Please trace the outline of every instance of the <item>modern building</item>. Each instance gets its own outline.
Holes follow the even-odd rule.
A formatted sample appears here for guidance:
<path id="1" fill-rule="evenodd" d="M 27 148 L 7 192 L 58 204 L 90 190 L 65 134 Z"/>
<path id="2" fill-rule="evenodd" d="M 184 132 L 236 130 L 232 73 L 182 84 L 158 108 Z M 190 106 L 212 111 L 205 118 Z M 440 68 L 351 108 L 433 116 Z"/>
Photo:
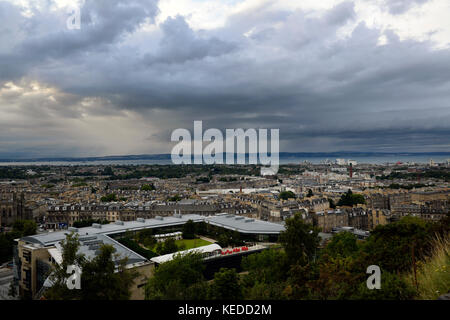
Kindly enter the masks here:
<path id="1" fill-rule="evenodd" d="M 243 238 L 255 241 L 275 241 L 284 229 L 283 225 L 223 213 L 212 216 L 203 216 L 194 214 L 186 215 L 177 214 L 167 217 L 158 216 L 152 219 L 139 218 L 134 221 L 118 221 L 104 225 L 94 223 L 91 227 L 77 228 L 70 227 L 66 230 L 28 236 L 18 239 L 14 257 L 16 274 L 16 280 L 19 286 L 19 292 L 22 297 L 31 298 L 36 298 L 43 289 L 50 273 L 52 264 L 61 263 L 62 259 L 61 243 L 70 232 L 78 234 L 81 244 L 80 252 L 91 258 L 95 257 L 101 244 L 109 244 L 113 246 L 121 258 L 128 257 L 127 267 L 136 269 L 141 274 L 132 289 L 132 299 L 139 299 L 144 297 L 144 285 L 153 272 L 154 262 L 146 259 L 118 242 L 114 239 L 127 233 L 150 229 L 154 229 L 154 234 L 169 234 L 180 235 L 173 230 L 180 229 L 189 219 L 195 223 L 203 222 L 209 225 L 239 232 Z"/>

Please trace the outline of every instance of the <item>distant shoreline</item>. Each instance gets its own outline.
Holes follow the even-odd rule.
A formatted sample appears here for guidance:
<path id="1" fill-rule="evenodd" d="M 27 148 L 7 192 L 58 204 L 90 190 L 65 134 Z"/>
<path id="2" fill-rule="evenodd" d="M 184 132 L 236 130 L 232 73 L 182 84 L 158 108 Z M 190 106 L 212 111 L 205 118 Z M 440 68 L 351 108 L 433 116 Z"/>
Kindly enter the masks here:
<path id="1" fill-rule="evenodd" d="M 308 161 L 314 163 L 319 163 L 327 160 L 334 162 L 337 158 L 350 159 L 358 161 L 358 163 L 365 163 L 372 164 L 404 162 L 427 163 L 431 158 L 436 162 L 446 162 L 450 157 L 450 152 L 430 152 L 424 153 L 402 152 L 395 153 L 377 152 L 344 152 L 340 152 L 292 153 L 283 152 L 279 154 L 280 164 L 299 163 L 304 161 Z M 171 154 L 144 154 L 142 155 L 101 156 L 99 157 L 56 157 L 21 159 L 0 159 L 0 165 L 68 165 L 72 164 L 77 165 L 101 164 L 108 165 L 133 164 L 137 165 L 142 164 L 156 164 L 166 165 L 171 163 Z"/>

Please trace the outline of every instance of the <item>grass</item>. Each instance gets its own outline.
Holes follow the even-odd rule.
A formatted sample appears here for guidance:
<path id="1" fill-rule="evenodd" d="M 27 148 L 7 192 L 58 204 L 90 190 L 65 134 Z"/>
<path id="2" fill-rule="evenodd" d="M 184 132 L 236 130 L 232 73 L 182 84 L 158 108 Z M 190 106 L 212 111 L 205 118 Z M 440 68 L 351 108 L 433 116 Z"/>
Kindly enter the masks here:
<path id="1" fill-rule="evenodd" d="M 211 242 L 201 239 L 182 239 L 180 240 L 176 240 L 176 244 L 179 248 L 184 246 L 184 249 L 182 250 L 186 250 L 199 247 L 204 246 L 211 244 Z"/>
<path id="2" fill-rule="evenodd" d="M 417 278 L 418 290 L 417 299 L 424 300 L 435 300 L 441 295 L 448 293 L 450 289 L 450 238 L 441 239 L 441 238 L 435 240 L 433 252 L 431 257 L 422 262 L 418 262 L 417 273 Z M 412 271 L 406 275 L 406 280 L 415 287 L 414 273 Z"/>

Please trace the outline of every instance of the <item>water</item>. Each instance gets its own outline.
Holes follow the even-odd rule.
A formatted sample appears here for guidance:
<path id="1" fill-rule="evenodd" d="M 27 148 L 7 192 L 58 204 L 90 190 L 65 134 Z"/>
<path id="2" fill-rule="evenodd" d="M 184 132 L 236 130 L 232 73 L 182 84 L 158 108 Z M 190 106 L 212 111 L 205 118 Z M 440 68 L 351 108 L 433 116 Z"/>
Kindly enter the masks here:
<path id="1" fill-rule="evenodd" d="M 68 161 L 26 161 L 0 162 L 0 166 L 78 166 L 83 165 L 87 166 L 104 165 L 169 165 L 173 162 L 169 159 L 136 159 L 130 160 L 125 159 L 123 160 L 98 160 Z M 353 155 L 350 154 L 346 157 L 338 157 L 347 160 L 351 159 L 357 161 L 358 164 L 382 164 L 399 162 L 408 163 L 428 164 L 431 158 L 435 163 L 445 163 L 450 159 L 450 155 L 429 155 L 425 154 L 415 155 L 405 155 L 397 154 L 367 156 Z M 336 159 L 336 156 L 282 156 L 280 159 L 280 164 L 299 164 L 305 161 L 315 164 L 323 163 L 324 161 L 328 160 L 334 163 Z"/>

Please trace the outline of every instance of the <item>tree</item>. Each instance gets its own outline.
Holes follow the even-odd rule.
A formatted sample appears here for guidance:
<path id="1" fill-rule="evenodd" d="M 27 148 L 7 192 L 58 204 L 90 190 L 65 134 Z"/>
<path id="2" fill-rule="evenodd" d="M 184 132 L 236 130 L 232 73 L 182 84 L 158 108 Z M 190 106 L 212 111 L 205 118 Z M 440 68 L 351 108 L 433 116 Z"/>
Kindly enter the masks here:
<path id="1" fill-rule="evenodd" d="M 100 198 L 101 202 L 108 202 L 117 201 L 117 197 L 116 194 L 112 193 L 114 194 L 109 194 Z"/>
<path id="2" fill-rule="evenodd" d="M 17 220 L 13 225 L 13 231 L 16 231 L 21 233 L 22 237 L 36 234 L 37 224 L 32 220 Z"/>
<path id="3" fill-rule="evenodd" d="M 13 230 L 9 232 L 4 233 L 0 233 L 0 263 L 6 262 L 11 260 L 13 255 L 13 248 L 15 243 L 14 239 L 20 238 L 22 237 L 36 234 L 37 225 L 34 221 L 30 220 L 17 220 L 13 225 Z"/>
<path id="4" fill-rule="evenodd" d="M 163 254 L 167 254 L 177 252 L 178 250 L 178 248 L 174 239 L 172 238 L 168 238 L 165 242 L 164 240 L 164 245 Z"/>
<path id="5" fill-rule="evenodd" d="M 363 282 L 365 283 L 366 277 L 364 266 L 360 264 L 352 257 L 344 257 L 340 255 L 334 257 L 324 254 L 318 262 L 318 273 L 316 278 L 312 279 L 308 282 L 308 287 L 312 288 L 312 297 L 315 299 L 349 299 L 358 289 L 359 285 Z"/>
<path id="6" fill-rule="evenodd" d="M 81 282 L 81 298 L 84 300 L 128 300 L 131 295 L 131 287 L 135 279 L 138 275 L 137 271 L 134 271 L 126 268 L 128 258 L 119 259 L 119 256 L 115 252 L 115 248 L 111 245 L 104 245 L 100 247 L 100 251 L 98 255 L 90 261 L 87 261 L 83 264 Z"/>
<path id="7" fill-rule="evenodd" d="M 337 206 L 351 206 L 359 204 L 365 204 L 366 202 L 364 196 L 360 194 L 353 194 L 351 190 L 352 189 L 348 189 L 347 193 L 343 194 L 338 202 Z"/>
<path id="8" fill-rule="evenodd" d="M 79 236 L 73 232 L 66 235 L 66 240 L 61 241 L 62 253 L 62 260 L 61 264 L 54 264 L 50 279 L 53 284 L 44 294 L 45 298 L 51 300 L 69 300 L 80 299 L 81 297 L 79 290 L 72 290 L 68 289 L 66 282 L 68 278 L 67 269 L 68 265 L 75 265 L 81 269 L 85 258 L 83 254 L 78 254 L 79 246 L 80 248 Z"/>
<path id="9" fill-rule="evenodd" d="M 309 224 L 304 223 L 299 213 L 296 213 L 293 217 L 286 220 L 285 226 L 285 230 L 281 233 L 279 238 L 286 252 L 288 258 L 291 264 L 296 264 L 305 265 L 315 257 L 316 251 L 320 240 L 318 236 L 319 229 Z"/>
<path id="10" fill-rule="evenodd" d="M 195 237 L 195 228 L 196 230 L 195 224 L 192 220 L 188 220 L 183 226 L 182 233 L 183 231 L 183 238 L 186 239 L 194 239 Z"/>
<path id="11" fill-rule="evenodd" d="M 201 221 L 203 222 L 199 222 L 195 223 L 195 234 L 200 235 L 206 235 L 207 231 L 207 227 L 205 222 Z"/>
<path id="12" fill-rule="evenodd" d="M 365 242 L 362 248 L 362 252 L 359 258 L 364 260 L 367 265 L 376 264 L 386 271 L 394 273 L 406 271 L 412 267 L 412 252 L 414 251 L 415 259 L 419 260 L 430 254 L 431 249 L 430 224 L 416 217 L 411 217 L 407 216 L 396 222 L 381 226 L 377 226 L 372 232 L 370 236 Z"/>
<path id="13" fill-rule="evenodd" d="M 203 275 L 204 265 L 200 254 L 194 252 L 184 255 L 176 254 L 173 260 L 163 263 L 155 270 L 154 276 L 149 279 L 145 289 L 146 299 L 151 300 L 192 300 L 205 299 L 207 292 L 207 285 Z"/>
<path id="14" fill-rule="evenodd" d="M 227 234 L 223 233 L 219 235 L 217 240 L 218 244 L 222 247 L 228 247 L 230 244 L 230 240 Z"/>
<path id="15" fill-rule="evenodd" d="M 340 256 L 345 257 L 351 256 L 358 252 L 359 248 L 357 242 L 356 236 L 349 232 L 341 232 L 332 236 L 331 240 L 324 249 L 322 253 L 327 254 L 332 257 L 336 257 Z"/>
<path id="16" fill-rule="evenodd" d="M 177 202 L 181 200 L 181 199 L 180 195 L 176 194 L 178 195 L 175 195 L 171 197 L 168 198 L 168 201 L 173 202 Z"/>
<path id="17" fill-rule="evenodd" d="M 241 264 L 243 269 L 249 273 L 242 279 L 243 292 L 246 299 L 281 299 L 283 296 L 283 291 L 285 288 L 285 284 L 290 267 L 288 261 L 286 253 L 282 250 L 272 249 L 268 249 L 258 253 L 256 253 L 243 258 Z"/>
<path id="18" fill-rule="evenodd" d="M 87 259 L 84 255 L 78 253 L 80 245 L 78 235 L 71 233 L 66 236 L 66 239 L 61 242 L 62 252 L 62 262 L 54 266 L 50 279 L 53 283 L 52 287 L 45 291 L 44 295 L 46 299 L 53 300 L 125 300 L 130 298 L 131 294 L 131 287 L 135 279 L 138 275 L 137 272 L 126 268 L 127 258 L 121 259 L 115 253 L 115 248 L 110 245 L 104 245 L 100 247 L 98 255 L 91 260 Z M 69 275 L 66 273 L 68 265 L 76 265 L 82 270 L 80 290 L 68 290 L 66 283 Z"/>
<path id="19" fill-rule="evenodd" d="M 239 279 L 239 277 L 235 269 L 221 268 L 220 271 L 214 274 L 214 280 L 210 287 L 210 298 L 217 300 L 239 300 L 243 298 L 242 289 Z"/>
<path id="20" fill-rule="evenodd" d="M 109 165 L 107 168 L 106 166 L 102 173 L 102 175 L 104 175 L 113 176 L 114 174 L 114 173 L 111 167 Z"/>
<path id="21" fill-rule="evenodd" d="M 329 200 L 328 198 L 330 208 L 335 209 L 336 207 L 336 203 L 335 205 L 334 200 L 329 198 Z"/>
<path id="22" fill-rule="evenodd" d="M 387 272 L 382 272 L 381 279 L 381 288 L 376 290 L 369 290 L 365 282 L 361 282 L 358 290 L 352 298 L 354 299 L 369 300 L 409 300 L 413 299 L 416 293 L 415 289 L 411 285 L 406 282 L 398 275 Z"/>
<path id="23" fill-rule="evenodd" d="M 163 255 L 164 249 L 164 243 L 162 242 L 157 242 L 155 249 L 155 252 L 159 255 Z"/>
<path id="24" fill-rule="evenodd" d="M 150 184 L 144 184 L 146 185 L 142 185 L 141 190 L 142 191 L 151 191 L 155 190 L 155 188 L 153 184 L 149 185 Z"/>
<path id="25" fill-rule="evenodd" d="M 283 200 L 287 200 L 291 198 L 295 198 L 295 194 L 291 191 L 283 191 L 279 193 L 279 198 Z"/>

